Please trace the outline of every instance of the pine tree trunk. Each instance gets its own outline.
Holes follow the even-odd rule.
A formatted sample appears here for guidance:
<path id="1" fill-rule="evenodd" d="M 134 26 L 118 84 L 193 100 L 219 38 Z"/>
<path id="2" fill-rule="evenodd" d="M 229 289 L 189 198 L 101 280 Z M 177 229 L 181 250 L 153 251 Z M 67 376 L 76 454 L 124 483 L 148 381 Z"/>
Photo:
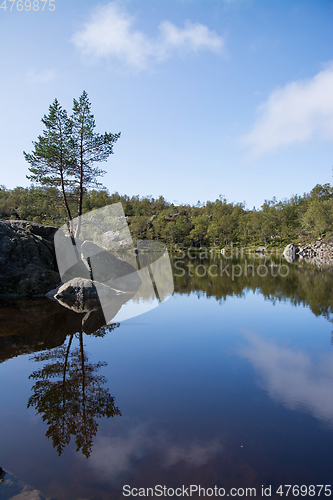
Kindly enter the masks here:
<path id="1" fill-rule="evenodd" d="M 64 186 L 64 183 L 63 172 L 61 168 L 61 186 L 62 194 L 64 202 L 68 217 L 69 221 L 70 229 L 70 235 L 73 236 L 73 227 L 72 218 L 69 206 L 67 200 L 67 198 Z"/>
<path id="2" fill-rule="evenodd" d="M 76 238 L 78 238 L 80 233 L 81 225 L 82 206 L 83 200 L 83 173 L 84 175 L 83 168 L 83 131 L 81 132 L 80 147 L 80 175 L 79 186 L 78 207 L 78 221 L 76 230 L 75 235 Z"/>

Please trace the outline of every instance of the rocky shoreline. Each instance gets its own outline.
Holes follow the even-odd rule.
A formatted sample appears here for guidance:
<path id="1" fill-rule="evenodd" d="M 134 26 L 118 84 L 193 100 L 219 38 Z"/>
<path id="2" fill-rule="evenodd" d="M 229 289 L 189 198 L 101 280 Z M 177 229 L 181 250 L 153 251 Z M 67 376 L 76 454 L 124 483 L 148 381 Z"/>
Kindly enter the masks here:
<path id="1" fill-rule="evenodd" d="M 75 240 L 75 247 L 70 239 L 61 234 L 56 236 L 57 228 L 44 226 L 40 224 L 23 221 L 0 220 L 0 300 L 6 301 L 11 300 L 44 297 L 53 298 L 66 307 L 78 312 L 90 312 L 101 307 L 100 300 L 113 305 L 114 313 L 137 292 L 142 282 L 135 268 L 127 262 L 118 258 L 98 245 L 88 241 Z M 57 237 L 57 256 L 54 241 Z M 58 268 L 57 258 L 61 268 Z"/>
<path id="2" fill-rule="evenodd" d="M 313 243 L 309 243 L 303 246 L 304 247 L 299 247 L 294 243 L 287 245 L 283 253 L 284 256 L 289 263 L 292 263 L 300 259 L 304 259 L 307 263 L 312 263 L 319 267 L 329 266 L 333 266 L 333 239 L 328 241 L 324 241 L 323 238 L 320 238 Z"/>

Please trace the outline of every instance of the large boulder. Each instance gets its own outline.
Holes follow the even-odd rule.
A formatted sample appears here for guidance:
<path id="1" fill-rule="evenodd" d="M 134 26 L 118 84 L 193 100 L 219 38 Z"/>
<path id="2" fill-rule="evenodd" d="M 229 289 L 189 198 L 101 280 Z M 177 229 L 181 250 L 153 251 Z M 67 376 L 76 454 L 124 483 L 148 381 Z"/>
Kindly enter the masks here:
<path id="1" fill-rule="evenodd" d="M 95 310 L 101 307 L 100 301 L 106 299 L 109 303 L 117 297 L 117 292 L 111 288 L 101 283 L 95 283 L 94 281 L 79 277 L 77 277 L 67 282 L 60 287 L 54 297 L 60 304 L 76 312 L 88 312 L 92 310 Z"/>
<path id="2" fill-rule="evenodd" d="M 296 261 L 298 257 L 298 254 L 300 249 L 296 245 L 292 243 L 287 245 L 283 253 L 284 257 L 286 258 L 287 262 L 292 263 Z"/>
<path id="3" fill-rule="evenodd" d="M 37 296 L 42 296 L 51 289 L 58 285 L 61 280 L 58 271 L 53 242 L 53 238 L 57 229 L 26 221 L 16 221 L 0 220 L 0 299 L 6 299 L 25 298 Z"/>
<path id="4" fill-rule="evenodd" d="M 55 291 L 53 298 L 63 306 L 77 313 L 81 313 L 86 312 L 86 314 L 82 319 L 82 329 L 87 333 L 92 333 L 111 321 L 116 315 L 122 306 L 124 304 L 134 296 L 134 293 L 120 291 L 113 289 L 105 284 L 79 277 L 80 278 L 74 278 L 64 284 Z"/>

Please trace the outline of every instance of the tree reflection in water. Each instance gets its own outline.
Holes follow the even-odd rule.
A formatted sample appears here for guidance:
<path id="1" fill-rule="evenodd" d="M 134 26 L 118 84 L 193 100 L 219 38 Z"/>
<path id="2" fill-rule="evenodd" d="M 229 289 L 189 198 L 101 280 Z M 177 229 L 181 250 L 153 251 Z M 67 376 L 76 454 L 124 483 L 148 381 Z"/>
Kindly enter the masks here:
<path id="1" fill-rule="evenodd" d="M 34 407 L 48 426 L 46 436 L 51 439 L 60 457 L 66 445 L 70 443 L 71 437 L 75 435 L 76 451 L 80 450 L 88 458 L 92 450 L 93 440 L 98 428 L 97 419 L 103 417 L 121 416 L 121 412 L 114 404 L 114 398 L 109 394 L 109 390 L 102 387 L 107 380 L 104 376 L 97 374 L 100 368 L 107 365 L 107 362 L 89 363 L 88 356 L 84 353 L 83 332 L 70 335 L 69 340 L 63 346 L 37 354 L 30 360 L 37 362 L 49 361 L 42 368 L 33 372 L 29 377 L 36 381 L 32 388 L 33 394 L 29 399 L 27 407 Z M 73 338 L 78 338 L 79 348 L 73 348 Z M 105 327 L 100 331 L 96 332 L 97 336 L 103 336 L 106 332 Z M 108 331 L 120 325 L 108 325 Z"/>

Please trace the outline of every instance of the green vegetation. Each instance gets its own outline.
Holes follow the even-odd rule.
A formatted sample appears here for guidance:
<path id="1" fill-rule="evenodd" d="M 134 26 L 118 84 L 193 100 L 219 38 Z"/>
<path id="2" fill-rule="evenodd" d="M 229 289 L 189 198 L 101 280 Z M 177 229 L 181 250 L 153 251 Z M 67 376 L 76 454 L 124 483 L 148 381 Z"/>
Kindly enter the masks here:
<path id="1" fill-rule="evenodd" d="M 90 111 L 91 106 L 87 94 L 84 90 L 78 101 L 73 99 L 73 114 L 68 119 L 67 112 L 60 105 L 57 99 L 49 106 L 49 114 L 44 116 L 41 120 L 45 128 L 42 136 L 38 136 L 37 141 L 33 142 L 34 148 L 32 153 L 23 152 L 26 161 L 31 165 L 29 169 L 31 175 L 26 177 L 42 186 L 59 189 L 61 193 L 64 206 L 66 210 L 68 221 L 73 221 L 73 210 L 69 202 L 70 196 L 75 196 L 77 200 L 75 211 L 79 217 L 82 213 L 83 197 L 89 187 L 98 187 L 102 185 L 97 182 L 97 178 L 103 175 L 104 171 L 95 166 L 95 163 L 105 161 L 113 152 L 113 145 L 120 136 L 120 133 L 116 134 L 109 133 L 99 134 L 94 133 L 95 125 L 94 117 Z M 80 230 L 80 218 L 76 230 L 77 237 Z"/>
<path id="2" fill-rule="evenodd" d="M 115 202 L 121 202 L 134 239 L 158 239 L 166 243 L 169 248 L 179 244 L 185 247 L 224 247 L 230 245 L 253 248 L 263 244 L 272 249 L 283 247 L 293 241 L 301 243 L 323 236 L 328 239 L 333 237 L 333 187 L 329 184 L 315 186 L 310 193 L 302 196 L 295 196 L 288 200 L 278 201 L 274 198 L 270 201 L 266 200 L 260 209 L 247 210 L 242 203 L 229 203 L 223 196 L 213 202 L 194 206 L 186 205 L 176 206 L 167 202 L 162 196 L 158 198 L 133 196 L 122 196 L 117 193 L 109 194 L 107 190 L 86 190 L 82 203 L 82 214 Z M 55 187 L 33 187 L 27 188 L 18 187 L 10 191 L 3 186 L 0 190 L 0 219 L 24 219 L 44 224 L 59 227 L 68 220 L 61 191 Z M 71 189 L 66 195 L 71 213 L 77 213 L 78 203 L 77 190 Z"/>

